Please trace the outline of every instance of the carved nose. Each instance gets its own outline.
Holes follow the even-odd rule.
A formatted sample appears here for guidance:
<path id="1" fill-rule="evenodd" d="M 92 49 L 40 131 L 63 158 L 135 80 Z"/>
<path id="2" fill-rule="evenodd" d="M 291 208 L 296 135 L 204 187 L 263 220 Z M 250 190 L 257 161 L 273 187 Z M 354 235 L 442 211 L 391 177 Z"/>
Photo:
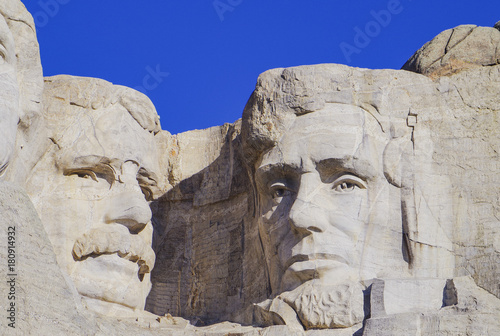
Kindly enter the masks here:
<path id="1" fill-rule="evenodd" d="M 294 203 L 291 209 L 289 214 L 289 218 L 290 224 L 295 231 L 305 233 L 319 232 L 323 232 L 323 225 L 321 225 L 322 219 L 321 217 L 322 213 L 318 207 L 310 203 L 297 198 Z"/>
<path id="2" fill-rule="evenodd" d="M 299 189 L 295 200 L 289 212 L 289 219 L 293 230 L 300 232 L 323 232 L 324 230 L 322 223 L 326 220 L 322 211 L 318 204 L 314 201 L 317 196 L 318 191 L 322 183 L 319 177 L 311 173 L 302 175 L 301 179 Z"/>
<path id="3" fill-rule="evenodd" d="M 137 233 L 141 231 L 151 219 L 152 215 L 149 205 L 142 194 L 131 192 L 124 192 L 114 196 L 107 206 L 105 218 L 105 223 L 116 223 L 121 224 L 127 227 L 131 233 Z"/>

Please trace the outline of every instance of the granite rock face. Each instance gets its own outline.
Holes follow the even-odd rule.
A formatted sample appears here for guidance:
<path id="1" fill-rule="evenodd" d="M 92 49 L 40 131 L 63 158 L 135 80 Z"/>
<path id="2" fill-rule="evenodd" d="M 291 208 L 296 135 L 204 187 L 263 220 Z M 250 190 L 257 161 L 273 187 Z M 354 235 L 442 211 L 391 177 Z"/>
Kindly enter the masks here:
<path id="1" fill-rule="evenodd" d="M 4 315 L 0 322 L 2 334 L 22 335 L 37 334 L 54 334 L 59 335 L 92 333 L 96 331 L 96 323 L 88 319 L 88 314 L 82 305 L 78 303 L 76 289 L 67 282 L 67 278 L 58 266 L 52 246 L 37 213 L 28 196 L 21 188 L 10 183 L 5 182 L 0 185 L 0 212 L 2 216 L 1 247 L 4 264 L 4 270 L 7 270 L 7 256 L 13 261 L 5 278 L 1 283 L 1 290 L 4 294 L 0 302 L 0 306 Z M 6 319 L 5 312 L 14 307 L 15 316 L 13 320 Z M 15 329 L 7 325 L 14 322 Z M 8 292 L 12 295 L 12 300 L 8 299 Z"/>
<path id="2" fill-rule="evenodd" d="M 404 67 L 413 62 L 420 64 L 431 64 L 434 57 L 427 57 L 425 51 L 439 48 L 442 35 L 453 35 L 455 31 L 463 32 L 463 40 L 454 47 L 456 60 L 462 57 L 467 63 L 456 63 L 452 72 L 436 70 L 434 74 L 430 70 L 433 66 L 445 68 L 449 66 L 437 62 L 429 67 L 414 67 L 410 70 L 422 73 L 434 78 L 441 96 L 445 101 L 451 113 L 427 120 L 435 144 L 433 158 L 440 175 L 448 174 L 451 182 L 455 213 L 454 232 L 454 248 L 457 265 L 457 275 L 471 275 L 478 285 L 496 296 L 500 298 L 500 288 L 497 283 L 500 277 L 499 262 L 499 218 L 500 209 L 498 183 L 500 134 L 497 126 L 500 107 L 499 92 L 499 70 L 497 49 L 500 43 L 498 30 L 485 27 L 460 26 L 451 30 L 443 32 L 413 55 Z M 481 31 L 484 35 L 475 39 L 475 48 L 467 43 L 472 43 L 471 35 Z"/>
<path id="3" fill-rule="evenodd" d="M 20 1 L 4 1 L 0 6 L 0 34 L 4 50 L 0 58 L 1 76 L 0 75 L 1 97 L 0 128 L 2 140 L 2 146 L 0 146 L 0 174 L 3 178 L 21 181 L 37 159 L 35 153 L 26 153 L 21 150 L 25 143 L 34 137 L 33 127 L 29 127 L 39 122 L 38 117 L 41 107 L 41 96 L 43 88 L 42 70 L 40 60 L 38 44 L 36 37 L 34 22 L 31 16 Z M 16 168 L 16 176 L 5 172 L 11 158 L 13 159 L 12 165 L 19 161 Z"/>
<path id="4" fill-rule="evenodd" d="M 274 69 L 262 73 L 240 119 L 236 123 L 173 135 L 161 129 L 154 105 L 142 93 L 98 79 L 67 76 L 42 77 L 33 21 L 19 0 L 9 0 L 0 5 L 0 33 L 8 46 L 3 64 L 0 127 L 2 131 L 0 196 L 1 254 L 8 277 L 0 286 L 5 295 L 0 301 L 2 334 L 11 335 L 386 335 L 496 335 L 500 329 L 500 198 L 499 151 L 500 70 L 498 50 L 499 29 L 463 25 L 440 34 L 414 54 L 401 70 L 373 70 L 330 64 Z"/>
<path id="5" fill-rule="evenodd" d="M 494 28 L 484 27 L 480 27 L 473 25 L 462 25 L 442 32 L 416 52 L 405 64 L 402 69 L 421 73 L 429 76 L 435 78 L 448 74 L 452 74 L 462 69 L 483 66 L 492 66 L 500 64 L 500 53 L 499 49 L 500 41 L 500 31 L 497 24 Z"/>

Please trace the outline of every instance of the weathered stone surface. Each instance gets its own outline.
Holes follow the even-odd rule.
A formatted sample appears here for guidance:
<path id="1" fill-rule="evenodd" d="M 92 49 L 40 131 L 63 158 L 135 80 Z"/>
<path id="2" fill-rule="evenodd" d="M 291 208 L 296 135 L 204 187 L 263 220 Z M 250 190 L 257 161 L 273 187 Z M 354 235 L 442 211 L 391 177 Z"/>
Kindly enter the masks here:
<path id="1" fill-rule="evenodd" d="M 433 156 L 439 174 L 448 174 L 451 181 L 454 204 L 454 249 L 456 257 L 457 275 L 471 275 L 479 286 L 500 298 L 500 289 L 497 282 L 500 277 L 500 228 L 499 224 L 500 212 L 499 170 L 500 134 L 498 123 L 498 118 L 500 111 L 500 66 L 471 69 L 449 77 L 442 77 L 438 79 L 439 90 L 450 107 L 451 115 L 438 117 L 425 121 L 431 129 L 435 144 Z"/>
<path id="2" fill-rule="evenodd" d="M 427 322 L 442 318 L 433 316 L 422 322 L 415 313 L 440 312 L 444 299 L 448 300 L 446 306 L 455 306 L 453 299 L 446 299 L 443 295 L 448 279 L 465 273 L 462 268 L 475 269 L 474 277 L 481 286 L 488 283 L 488 290 L 494 290 L 495 272 L 489 272 L 497 263 L 488 263 L 488 271 L 479 271 L 485 267 L 476 264 L 485 259 L 496 261 L 497 255 L 490 244 L 483 246 L 469 236 L 464 246 L 457 246 L 456 238 L 478 224 L 473 221 L 463 222 L 463 207 L 453 195 L 459 189 L 472 190 L 483 185 L 477 180 L 470 180 L 471 185 L 463 187 L 463 175 L 457 173 L 450 177 L 446 172 L 448 168 L 440 142 L 446 143 L 454 139 L 442 127 L 458 130 L 455 122 L 463 122 L 469 118 L 453 112 L 467 107 L 455 91 L 443 88 L 443 84 L 430 81 L 422 76 L 395 71 L 361 70 L 335 65 L 323 65 L 270 71 L 260 77 L 256 92 L 247 106 L 246 123 L 242 137 L 246 145 L 244 149 L 234 146 L 231 153 L 244 152 L 245 162 L 265 164 L 254 152 L 265 152 L 268 158 L 274 155 L 280 160 L 289 157 L 302 147 L 287 145 L 296 141 L 307 149 L 305 153 L 312 153 L 314 146 L 321 146 L 321 142 L 305 142 L 301 132 L 307 137 L 308 129 L 300 125 L 293 131 L 282 131 L 302 118 L 321 112 L 310 112 L 314 109 L 340 108 L 346 114 L 340 120 L 341 125 L 345 125 L 347 115 L 352 112 L 344 107 L 337 107 L 333 102 L 353 103 L 364 108 L 372 105 L 383 129 L 387 130 L 391 140 L 380 155 L 383 160 L 372 157 L 386 171 L 385 176 L 394 188 L 409 187 L 407 171 L 411 171 L 412 183 L 416 221 L 409 224 L 419 229 L 406 229 L 400 217 L 399 230 L 391 229 L 392 236 L 379 235 L 371 241 L 378 246 L 370 256 L 375 264 L 382 247 L 391 246 L 380 242 L 385 239 L 394 240 L 394 247 L 379 257 L 388 269 L 374 277 L 395 276 L 384 295 L 389 303 L 388 311 L 382 310 L 394 326 L 395 333 L 405 330 L 400 321 L 431 331 L 435 324 Z M 262 253 L 257 243 L 253 249 L 245 249 L 242 293 L 246 293 L 232 304 L 220 295 L 220 290 L 227 290 L 228 272 L 227 246 L 216 243 L 227 231 L 227 222 L 243 219 L 244 247 L 257 239 L 255 221 L 249 220 L 254 210 L 253 195 L 248 190 L 243 194 L 249 207 L 237 208 L 228 205 L 232 196 L 217 196 L 197 207 L 193 205 L 196 193 L 202 188 L 204 178 L 217 181 L 217 172 L 224 174 L 231 171 L 227 166 L 228 159 L 218 160 L 227 156 L 223 139 L 230 133 L 227 126 L 177 135 L 176 148 L 190 148 L 178 151 L 177 163 L 184 157 L 195 157 L 197 151 L 204 154 L 201 158 L 213 155 L 212 159 L 202 159 L 218 168 L 204 170 L 202 164 L 196 168 L 198 174 L 188 171 L 189 178 L 173 183 L 174 188 L 158 201 L 156 214 L 160 214 L 156 222 L 165 239 L 154 248 L 164 250 L 157 253 L 159 260 L 152 277 L 158 279 L 149 297 L 148 307 L 159 314 L 170 312 L 207 322 L 225 315 L 219 308 L 225 304 L 232 310 L 237 307 L 244 307 L 258 297 L 269 295 L 271 288 L 264 287 L 248 293 L 249 275 L 258 274 L 262 285 L 266 283 L 265 277 L 275 273 L 271 270 L 262 275 L 263 262 Z M 263 325 L 287 323 L 290 330 L 298 330 L 299 323 L 309 327 L 321 327 L 313 321 L 316 317 L 304 318 L 300 323 L 294 314 L 299 305 L 293 305 L 300 296 L 285 301 L 280 296 L 263 302 L 254 309 L 254 322 Z M 498 101 L 493 68 L 485 68 L 492 80 L 476 87 L 475 98 L 481 106 L 495 108 Z M 414 265 L 406 271 L 400 267 L 390 266 L 390 261 L 409 258 L 404 246 L 405 229 Z M 495 229 L 495 212 L 490 211 L 487 227 L 490 241 L 497 241 L 498 233 Z M 462 148 L 453 148 L 451 152 L 468 151 L 469 155 L 495 158 L 495 151 L 478 153 Z M 218 217 L 221 213 L 224 220 L 210 231 L 210 225 L 199 225 L 212 216 Z M 366 294 L 375 295 L 369 275 L 376 267 L 369 270 L 363 281 Z M 231 319 L 249 323 L 249 312 L 244 310 L 240 313 L 229 315 Z M 497 175 L 488 173 L 492 183 L 487 198 L 496 195 Z M 352 334 L 361 329 L 352 327 L 327 331 L 336 334 Z M 476 311 L 467 318 L 479 321 L 488 320 L 490 315 Z M 392 194 L 400 201 L 382 201 L 374 203 L 381 207 L 402 202 L 400 192 Z M 450 77 L 441 77 L 443 82 L 481 70 L 475 69 Z M 281 143 L 279 152 L 266 151 L 265 146 L 273 146 L 276 142 Z M 488 141 L 495 147 L 498 137 L 494 134 Z M 490 129 L 496 122 L 492 120 L 481 124 Z M 273 104 L 267 110 L 257 99 Z M 317 221 L 318 215 L 307 216 L 309 223 Z M 462 249 L 467 249 L 468 259 L 459 256 Z M 180 286 L 183 282 L 194 283 L 186 290 Z M 389 212 L 399 213 L 403 210 L 389 207 Z M 320 115 L 320 125 L 330 123 Z M 481 169 L 481 164 L 471 164 L 473 170 Z M 487 135 L 478 130 L 478 138 L 484 139 Z M 198 146 L 185 146 L 194 139 Z M 402 205 L 408 209 L 409 201 L 403 199 Z M 197 243 L 197 236 L 203 237 L 203 244 Z M 173 266 L 176 271 L 175 276 L 168 272 Z M 414 152 L 410 158 L 405 156 L 408 150 Z M 228 188 L 227 178 L 221 186 Z M 464 330 L 473 328 L 462 323 Z M 241 174 L 240 179 L 253 178 Z M 375 331 L 371 326 L 366 335 Z M 308 85 L 308 80 L 314 80 L 314 85 Z M 494 119 L 494 113 L 484 117 Z M 472 76 L 486 76 L 486 72 Z M 302 97 L 314 101 L 312 105 Z M 267 100 L 268 95 L 272 95 L 274 100 Z M 416 291 L 401 292 L 410 288 Z M 475 217 L 475 211 L 467 215 Z M 456 268 L 454 257 L 458 256 Z M 433 281 L 426 277 L 437 277 Z M 480 162 L 476 159 L 469 162 Z"/>
<path id="3" fill-rule="evenodd" d="M 370 297 L 371 310 L 370 310 L 372 318 L 380 316 L 409 313 L 414 312 L 436 311 L 445 306 L 456 304 L 456 292 L 445 297 L 444 293 L 446 292 L 447 284 L 447 280 L 441 279 L 376 279 L 371 286 Z"/>
<path id="4" fill-rule="evenodd" d="M 372 318 L 368 319 L 363 335 L 443 335 L 498 335 L 500 329 L 498 319 L 500 312 L 500 301 L 487 292 L 478 287 L 470 277 L 459 277 L 448 281 L 447 286 L 452 288 L 454 299 L 449 306 L 443 302 L 443 306 L 438 312 L 425 311 L 418 314 L 410 313 L 384 314 L 384 312 L 376 311 L 377 307 L 372 305 Z"/>
<path id="5" fill-rule="evenodd" d="M 454 48 L 460 51 L 461 57 L 469 57 L 468 61 L 475 62 L 474 66 L 457 67 L 454 72 L 441 71 L 431 72 L 425 67 L 411 69 L 431 76 L 436 80 L 440 94 L 449 106 L 451 113 L 422 121 L 428 123 L 435 144 L 433 156 L 440 175 L 448 175 L 451 181 L 454 204 L 454 247 L 457 263 L 457 275 L 471 275 L 479 286 L 500 298 L 500 289 L 498 285 L 500 256 L 498 251 L 499 233 L 498 227 L 499 217 L 499 196 L 498 158 L 500 135 L 498 128 L 498 116 L 500 108 L 499 91 L 499 67 L 486 60 L 495 58 L 496 52 L 492 51 L 498 46 L 497 30 L 478 26 L 485 35 L 477 37 L 473 48 L 469 35 L 464 39 L 464 45 L 459 44 Z M 432 64 L 435 57 L 423 50 L 438 50 L 439 40 L 447 31 L 441 34 L 421 49 L 410 59 L 416 64 Z M 464 30 L 463 25 L 454 29 Z"/>
<path id="6" fill-rule="evenodd" d="M 297 312 L 306 328 L 350 327 L 366 318 L 362 306 L 344 305 L 348 311 L 332 309 L 332 317 L 327 311 L 343 300 L 353 302 L 349 295 L 330 300 L 334 292 L 327 289 L 340 284 L 359 284 L 365 290 L 372 278 L 388 277 L 407 278 L 453 276 L 454 263 L 450 236 L 452 229 L 451 200 L 446 193 L 449 188 L 446 179 L 434 178 L 432 183 L 441 189 L 431 187 L 427 178 L 434 171 L 430 160 L 428 130 L 416 123 L 421 114 L 441 114 L 446 108 L 436 95 L 436 85 L 423 76 L 404 72 L 363 70 L 336 65 L 318 65 L 268 71 L 259 77 L 258 85 L 244 113 L 242 133 L 247 156 L 255 162 L 254 174 L 257 191 L 257 218 L 273 296 L 314 282 L 319 293 L 302 292 L 298 300 L 311 303 L 311 309 L 305 310 L 289 301 Z M 423 200 L 441 197 L 439 210 Z M 319 322 L 321 313 L 327 315 L 331 323 Z M 351 315 L 350 322 L 337 322 Z M 363 301 L 362 292 L 357 300 Z"/>
<path id="7" fill-rule="evenodd" d="M 0 148 L 0 176 L 21 183 L 37 159 L 36 151 L 31 144 L 36 136 L 35 126 L 39 123 L 38 117 L 41 107 L 41 96 L 43 87 L 42 72 L 38 46 L 33 19 L 19 0 L 10 0 L 0 3 L 0 32 L 2 43 L 5 49 L 1 56 L 0 61 L 1 74 L 0 79 L 0 130 L 2 144 Z M 5 171 L 13 152 L 14 152 L 11 173 Z M 25 146 L 29 142 L 31 146 Z"/>
<path id="8" fill-rule="evenodd" d="M 0 307 L 2 314 L 0 321 L 1 334 L 6 335 L 18 335 L 53 334 L 57 335 L 80 334 L 94 334 L 97 330 L 96 322 L 89 319 L 89 315 L 80 303 L 75 288 L 59 268 L 50 241 L 36 212 L 27 194 L 19 187 L 3 181 L 0 185 L 0 223 L 2 229 L 0 233 L 0 259 L 4 261 L 2 267 L 3 276 L 0 285 L 0 289 L 3 294 L 0 300 Z M 12 316 L 7 310 L 11 308 L 14 302 L 14 317 L 12 321 L 6 318 Z M 7 261 L 8 257 L 13 259 L 12 268 L 8 267 Z M 7 325 L 12 322 L 15 329 Z M 15 279 L 11 284 L 6 281 Z"/>
<path id="9" fill-rule="evenodd" d="M 500 226 L 499 151 L 500 69 L 497 52 L 500 36 L 495 28 L 463 26 L 444 32 L 420 49 L 404 66 L 409 71 L 357 69 L 333 64 L 274 69 L 262 74 L 243 114 L 243 119 L 232 124 L 173 135 L 161 129 L 153 104 L 139 92 L 97 79 L 66 76 L 47 77 L 41 98 L 41 70 L 32 20 L 19 1 L 9 0 L 0 5 L 6 24 L 0 30 L 7 49 L 0 86 L 4 93 L 0 127 L 5 134 L 0 166 L 10 163 L 0 187 L 1 259 L 9 260 L 9 234 L 15 226 L 16 329 L 8 327 L 4 316 L 0 321 L 1 334 L 133 335 L 496 335 L 500 329 Z M 12 299 L 1 298 L 0 307 L 6 313 Z M 0 286 L 7 294 L 13 282 L 4 281 Z M 18 134 L 13 126 L 20 117 Z"/>
<path id="10" fill-rule="evenodd" d="M 462 70 L 479 66 L 486 66 L 495 65 L 500 63 L 500 32 L 498 29 L 486 27 L 478 27 L 474 25 L 463 25 L 442 32 L 416 52 L 405 64 L 402 69 L 424 74 L 434 78 L 444 75 L 458 72 Z"/>
<path id="11" fill-rule="evenodd" d="M 239 125 L 237 124 L 187 132 L 173 136 L 173 144 L 168 161 L 172 163 L 171 182 L 175 186 L 152 204 L 154 215 L 154 246 L 158 262 L 152 274 L 153 286 L 146 309 L 161 315 L 167 313 L 190 317 L 199 323 L 222 319 L 221 316 L 239 312 L 255 293 L 265 293 L 263 270 L 258 267 L 247 267 L 248 263 L 261 265 L 262 259 L 255 240 L 256 232 L 250 232 L 247 216 L 249 209 L 249 180 L 242 162 Z"/>

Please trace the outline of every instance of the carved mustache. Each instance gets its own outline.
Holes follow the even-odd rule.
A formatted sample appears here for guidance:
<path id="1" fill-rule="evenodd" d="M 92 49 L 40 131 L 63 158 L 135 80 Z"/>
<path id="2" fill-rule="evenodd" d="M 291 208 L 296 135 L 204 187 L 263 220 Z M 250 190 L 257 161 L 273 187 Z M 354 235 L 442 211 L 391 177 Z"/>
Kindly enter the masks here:
<path id="1" fill-rule="evenodd" d="M 74 244 L 72 252 L 75 260 L 82 260 L 91 257 L 106 254 L 116 254 L 120 257 L 135 263 L 139 264 L 139 275 L 147 273 L 151 271 L 155 262 L 155 254 L 151 247 L 138 235 L 132 235 L 125 226 L 117 224 L 107 224 L 99 229 L 93 229 L 79 237 Z"/>

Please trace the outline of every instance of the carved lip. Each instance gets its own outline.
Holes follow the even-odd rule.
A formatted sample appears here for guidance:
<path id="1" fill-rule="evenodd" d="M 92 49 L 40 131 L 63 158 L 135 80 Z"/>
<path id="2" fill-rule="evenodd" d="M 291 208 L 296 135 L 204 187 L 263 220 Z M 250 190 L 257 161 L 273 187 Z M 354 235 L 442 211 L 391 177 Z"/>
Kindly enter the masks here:
<path id="1" fill-rule="evenodd" d="M 287 261 L 285 265 L 285 269 L 286 269 L 290 268 L 293 264 L 308 261 L 334 261 L 339 263 L 348 264 L 346 260 L 342 257 L 338 255 L 334 254 L 322 253 L 315 253 L 313 254 L 308 254 L 310 255 L 302 254 L 298 254 L 293 256 Z"/>
<path id="2" fill-rule="evenodd" d="M 125 243 L 117 243 L 112 238 L 106 239 L 101 238 L 105 236 L 114 234 L 115 238 L 119 233 L 104 232 L 97 230 L 92 230 L 76 240 L 72 250 L 72 253 L 75 260 L 80 261 L 88 258 L 97 257 L 101 255 L 106 255 L 115 254 L 119 257 L 134 263 L 137 263 L 139 267 L 138 274 L 142 275 L 151 271 L 154 265 L 155 259 L 155 254 L 151 247 L 144 242 L 141 238 L 136 235 L 126 234 L 120 238 L 125 238 Z"/>
<path id="3" fill-rule="evenodd" d="M 73 251 L 73 256 L 76 258 L 74 259 L 79 261 L 84 260 L 90 257 L 97 257 L 103 255 L 115 254 L 121 258 L 129 261 L 135 263 L 137 263 L 139 267 L 138 274 L 142 275 L 146 273 L 149 273 L 152 268 L 149 262 L 142 256 L 130 251 L 129 252 L 117 251 L 95 252 L 91 252 L 81 253 L 86 249 L 77 241 L 74 246 Z"/>
<path id="4" fill-rule="evenodd" d="M 115 254 L 121 258 L 129 261 L 138 264 L 139 268 L 138 274 L 141 275 L 147 273 L 149 273 L 152 268 L 151 262 L 150 262 L 143 256 L 141 256 L 134 252 L 130 251 L 127 252 L 119 250 L 115 251 L 109 250 L 105 252 L 100 252 L 90 251 L 77 241 L 73 248 L 73 255 L 75 259 L 79 261 L 84 260 L 90 257 L 97 257 L 103 255 Z"/>

